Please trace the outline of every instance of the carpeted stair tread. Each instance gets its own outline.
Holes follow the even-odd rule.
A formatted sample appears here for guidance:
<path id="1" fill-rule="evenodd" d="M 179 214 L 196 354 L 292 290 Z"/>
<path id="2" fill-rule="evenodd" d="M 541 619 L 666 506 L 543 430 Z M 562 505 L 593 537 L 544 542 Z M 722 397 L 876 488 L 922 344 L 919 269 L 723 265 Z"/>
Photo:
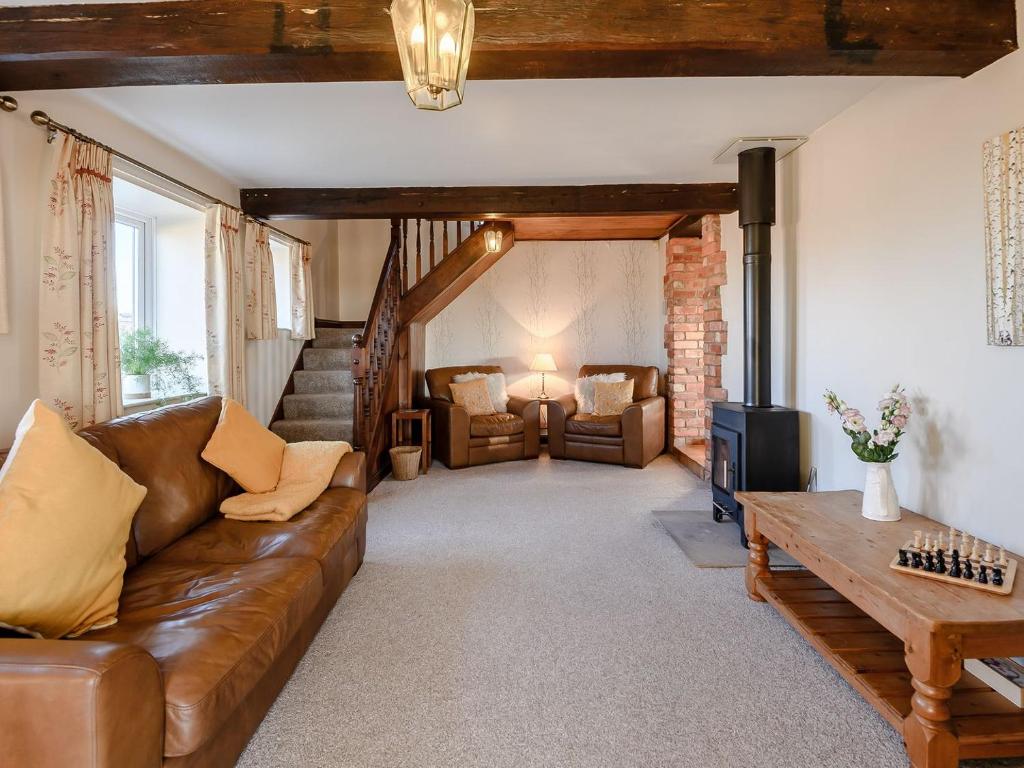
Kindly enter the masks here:
<path id="1" fill-rule="evenodd" d="M 271 430 L 288 442 L 317 441 L 352 441 L 352 424 L 351 419 L 285 419 L 271 423 Z"/>
<path id="2" fill-rule="evenodd" d="M 344 328 L 316 328 L 316 336 L 313 342 L 313 348 L 351 349 L 353 346 L 352 336 L 360 331 L 358 329 Z"/>
<path id="3" fill-rule="evenodd" d="M 323 348 L 308 348 L 303 351 L 303 368 L 308 371 L 322 370 L 339 371 L 351 369 L 351 351 L 343 349 Z"/>
<path id="4" fill-rule="evenodd" d="M 354 389 L 353 377 L 350 370 L 321 371 L 298 370 L 294 374 L 295 394 L 337 393 L 348 393 L 350 396 Z"/>
<path id="5" fill-rule="evenodd" d="M 284 413 L 286 419 L 337 418 L 352 419 L 354 401 L 351 393 L 315 393 L 313 394 L 292 394 L 284 396 Z"/>

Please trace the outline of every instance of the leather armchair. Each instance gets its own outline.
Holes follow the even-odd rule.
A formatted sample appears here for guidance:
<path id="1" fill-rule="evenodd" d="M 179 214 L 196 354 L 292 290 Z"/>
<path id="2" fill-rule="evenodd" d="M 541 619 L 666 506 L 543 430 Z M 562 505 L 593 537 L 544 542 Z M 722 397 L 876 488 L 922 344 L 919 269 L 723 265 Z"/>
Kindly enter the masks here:
<path id="1" fill-rule="evenodd" d="M 425 374 L 429 397 L 424 407 L 431 408 L 432 453 L 451 469 L 455 469 L 503 461 L 538 458 L 540 446 L 540 405 L 539 401 L 518 397 L 511 397 L 508 403 L 508 413 L 485 416 L 470 417 L 466 410 L 452 401 L 449 385 L 453 376 L 469 372 L 491 373 L 502 372 L 499 366 L 458 366 L 429 370 Z"/>
<path id="2" fill-rule="evenodd" d="M 656 367 L 603 365 L 584 365 L 577 376 L 584 377 L 597 374 L 621 372 L 634 381 L 634 402 L 619 416 L 595 416 L 591 414 L 578 414 L 575 398 L 572 394 L 548 401 L 548 439 L 550 455 L 555 459 L 570 459 L 620 464 L 630 467 L 643 468 L 664 451 L 666 433 L 665 398 L 658 394 L 659 371 Z"/>
<path id="3" fill-rule="evenodd" d="M 162 763 L 164 727 L 164 692 L 160 669 L 152 655 L 135 646 L 104 642 L 0 638 L 0 753 L 5 764 L 49 768 L 74 765 L 89 768 L 158 768 Z"/>

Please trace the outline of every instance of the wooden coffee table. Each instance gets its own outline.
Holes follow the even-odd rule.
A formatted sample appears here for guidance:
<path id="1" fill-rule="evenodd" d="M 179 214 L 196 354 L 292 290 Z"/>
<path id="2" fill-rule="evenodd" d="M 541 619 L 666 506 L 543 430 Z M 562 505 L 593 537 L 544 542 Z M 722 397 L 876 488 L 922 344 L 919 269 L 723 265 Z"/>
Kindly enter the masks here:
<path id="1" fill-rule="evenodd" d="M 737 498 L 744 505 L 746 534 L 751 545 L 746 580 L 750 599 L 768 602 L 834 666 L 839 673 L 901 733 L 913 768 L 954 768 L 960 759 L 1024 756 L 1024 712 L 962 668 L 962 659 L 1024 655 L 1024 587 L 1019 582 L 1010 596 L 1001 596 L 900 573 L 889 568 L 897 548 L 913 536 L 913 530 L 944 531 L 944 525 L 905 510 L 899 523 L 876 523 L 860 517 L 861 493 L 852 491 L 821 493 L 738 493 Z M 810 570 L 803 572 L 770 570 L 768 541 L 787 552 Z"/>

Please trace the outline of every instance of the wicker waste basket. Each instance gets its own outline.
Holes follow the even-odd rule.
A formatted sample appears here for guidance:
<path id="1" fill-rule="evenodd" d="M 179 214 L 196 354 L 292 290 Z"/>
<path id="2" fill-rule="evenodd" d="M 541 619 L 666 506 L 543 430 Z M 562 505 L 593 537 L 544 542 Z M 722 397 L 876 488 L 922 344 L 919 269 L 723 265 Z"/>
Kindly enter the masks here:
<path id="1" fill-rule="evenodd" d="M 407 446 L 391 447 L 390 454 L 393 470 L 394 479 L 404 481 L 416 479 L 419 473 L 422 449 L 421 447 Z"/>

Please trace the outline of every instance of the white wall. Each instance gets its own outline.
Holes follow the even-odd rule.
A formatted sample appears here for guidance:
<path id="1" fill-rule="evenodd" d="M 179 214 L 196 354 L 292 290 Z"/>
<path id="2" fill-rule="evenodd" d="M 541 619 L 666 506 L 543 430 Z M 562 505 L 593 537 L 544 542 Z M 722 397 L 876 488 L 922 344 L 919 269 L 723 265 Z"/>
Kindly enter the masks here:
<path id="1" fill-rule="evenodd" d="M 895 381 L 906 385 L 916 410 L 894 471 L 902 503 L 911 508 L 1024 552 L 1020 472 L 1024 431 L 1024 349 L 987 346 L 982 177 L 982 144 L 986 139 L 1024 124 L 1024 53 L 1018 51 L 969 78 L 887 83 L 815 133 L 809 144 L 782 163 L 792 178 L 792 199 L 784 212 L 789 241 L 785 255 L 795 274 L 795 298 L 790 326 L 795 338 L 795 406 L 809 413 L 809 461 L 819 469 L 819 489 L 862 488 L 864 474 L 836 420 L 826 413 L 820 397 L 827 386 L 867 413 L 874 413 L 878 397 Z"/>
<path id="2" fill-rule="evenodd" d="M 390 243 L 390 220 L 340 220 L 331 224 L 336 240 L 335 250 L 314 261 L 315 299 L 318 308 L 317 316 L 324 319 L 347 321 L 366 320 L 379 277 Z"/>
<path id="3" fill-rule="evenodd" d="M 578 367 L 584 363 L 632 363 L 654 365 L 665 371 L 667 360 L 664 343 L 665 304 L 663 296 L 664 248 L 654 241 L 622 242 L 527 242 L 518 244 L 427 326 L 427 368 L 478 363 L 503 365 L 512 394 L 534 396 L 540 392 L 540 376 L 527 370 L 536 352 L 553 353 L 560 372 L 547 375 L 547 392 L 554 397 L 571 391 Z"/>

